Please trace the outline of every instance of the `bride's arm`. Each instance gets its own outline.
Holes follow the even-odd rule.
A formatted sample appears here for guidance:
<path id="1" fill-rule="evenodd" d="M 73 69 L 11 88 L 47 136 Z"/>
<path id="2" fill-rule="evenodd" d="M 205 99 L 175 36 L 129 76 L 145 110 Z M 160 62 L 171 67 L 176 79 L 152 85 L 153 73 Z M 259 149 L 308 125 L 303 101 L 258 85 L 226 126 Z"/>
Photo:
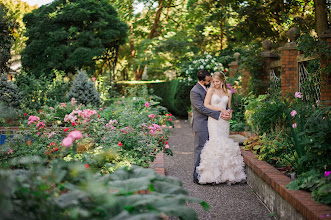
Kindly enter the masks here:
<path id="1" fill-rule="evenodd" d="M 228 95 L 229 99 L 228 103 L 228 107 L 230 110 L 230 118 L 232 118 L 232 111 L 231 106 L 232 102 L 231 104 L 232 97 L 232 93 L 231 90 L 228 90 Z"/>
<path id="2" fill-rule="evenodd" d="M 213 94 L 214 93 L 212 88 L 209 88 L 207 91 L 207 92 L 204 102 L 204 106 L 212 110 L 217 111 L 224 112 L 225 110 L 224 108 L 213 106 L 209 103 L 211 103 L 211 98 Z"/>

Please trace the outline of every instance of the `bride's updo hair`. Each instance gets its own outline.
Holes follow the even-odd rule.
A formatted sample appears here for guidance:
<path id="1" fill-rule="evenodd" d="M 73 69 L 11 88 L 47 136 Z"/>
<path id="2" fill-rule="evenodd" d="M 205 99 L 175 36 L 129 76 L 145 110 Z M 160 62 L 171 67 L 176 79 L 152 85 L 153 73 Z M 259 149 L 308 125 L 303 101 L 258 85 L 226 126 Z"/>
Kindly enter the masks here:
<path id="1" fill-rule="evenodd" d="M 218 71 L 213 74 L 213 78 L 219 79 L 222 83 L 223 82 L 221 86 L 222 89 L 226 94 L 228 90 L 228 85 L 227 87 L 225 76 L 223 72 L 222 71 Z"/>

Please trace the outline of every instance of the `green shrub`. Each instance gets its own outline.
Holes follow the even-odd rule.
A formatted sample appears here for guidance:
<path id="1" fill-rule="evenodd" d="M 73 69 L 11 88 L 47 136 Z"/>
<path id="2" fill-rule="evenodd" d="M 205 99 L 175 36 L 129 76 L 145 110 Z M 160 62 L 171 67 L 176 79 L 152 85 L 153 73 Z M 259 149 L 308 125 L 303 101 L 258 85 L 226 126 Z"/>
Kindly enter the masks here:
<path id="1" fill-rule="evenodd" d="M 61 102 L 63 103 L 68 101 L 65 95 L 68 92 L 69 82 L 65 79 L 64 72 L 53 70 L 53 73 L 56 77 L 52 80 L 45 76 L 44 75 L 38 78 L 37 78 L 32 74 L 26 72 L 22 72 L 16 76 L 16 85 L 22 90 L 25 101 L 22 106 L 26 109 L 30 109 L 32 113 L 33 111 L 41 109 L 44 105 L 50 106 L 54 106 Z"/>
<path id="2" fill-rule="evenodd" d="M 94 86 L 93 82 L 90 81 L 85 71 L 83 70 L 79 70 L 76 75 L 72 83 L 72 85 L 66 96 L 69 99 L 75 98 L 76 101 L 85 105 L 90 104 L 97 106 L 101 104 L 100 95 Z"/>
<path id="3" fill-rule="evenodd" d="M 0 102 L 10 107 L 18 109 L 21 105 L 24 99 L 23 100 L 23 95 L 19 88 L 14 84 L 7 79 L 7 74 L 2 74 L 0 78 Z"/>
<path id="4" fill-rule="evenodd" d="M 204 209 L 208 210 L 208 204 L 200 199 L 190 197 L 178 179 L 159 175 L 152 170 L 134 166 L 120 169 L 111 174 L 101 176 L 87 165 L 77 162 L 65 162 L 62 160 L 54 160 L 49 163 L 46 161 L 37 157 L 29 157 L 10 161 L 10 165 L 26 167 L 23 169 L 0 169 L 0 205 L 4 208 L 1 218 L 5 220 L 14 219 L 103 219 L 162 219 L 163 215 L 172 216 L 176 216 L 181 219 L 192 220 L 198 219 L 194 210 L 186 206 L 187 202 L 200 204 Z"/>
<path id="5" fill-rule="evenodd" d="M 154 94 L 162 98 L 160 102 L 160 104 L 164 106 L 171 112 L 175 115 L 178 116 L 187 116 L 187 113 L 191 105 L 190 100 L 190 91 L 192 87 L 191 85 L 188 85 L 180 80 L 176 79 L 163 83 L 155 84 L 151 85 L 153 86 Z"/>
<path id="6" fill-rule="evenodd" d="M 264 133 L 269 133 L 273 131 L 277 127 L 283 128 L 286 121 L 284 115 L 284 111 L 286 108 L 284 102 L 276 98 L 272 99 L 267 95 L 261 95 L 256 98 L 252 95 L 248 100 L 247 104 L 245 108 L 245 115 L 248 125 L 251 126 L 253 131 L 260 135 Z"/>

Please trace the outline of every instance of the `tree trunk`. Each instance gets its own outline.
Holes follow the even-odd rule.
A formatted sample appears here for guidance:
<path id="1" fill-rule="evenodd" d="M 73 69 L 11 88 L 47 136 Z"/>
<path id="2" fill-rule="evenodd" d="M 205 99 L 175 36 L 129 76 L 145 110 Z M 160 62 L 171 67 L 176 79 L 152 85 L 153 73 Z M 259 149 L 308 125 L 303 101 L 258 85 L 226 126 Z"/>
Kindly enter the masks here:
<path id="1" fill-rule="evenodd" d="M 325 30 L 327 30 L 328 29 L 327 14 L 326 0 L 314 0 L 315 16 L 316 27 L 316 31 L 319 37 Z"/>
<path id="2" fill-rule="evenodd" d="M 221 37 L 220 42 L 221 40 L 220 44 L 221 43 L 220 49 L 222 52 L 223 48 L 223 34 L 224 36 L 223 27 L 223 19 L 221 19 L 220 23 Z"/>
<path id="3" fill-rule="evenodd" d="M 153 25 L 150 32 L 148 37 L 149 39 L 153 39 L 155 37 L 158 26 L 159 28 L 160 18 L 161 14 L 164 7 L 163 8 L 163 4 L 164 0 L 159 0 L 159 4 L 158 8 L 156 12 L 156 14 Z M 145 68 L 145 66 L 142 68 L 138 68 L 135 73 L 136 80 L 140 80 L 142 79 L 142 75 Z"/>
<path id="4" fill-rule="evenodd" d="M 154 38 L 158 27 L 160 22 L 160 18 L 163 8 L 163 4 L 164 0 L 159 0 L 159 6 L 156 12 L 156 14 L 153 25 L 151 29 L 150 33 L 148 37 L 149 39 L 153 39 Z"/>

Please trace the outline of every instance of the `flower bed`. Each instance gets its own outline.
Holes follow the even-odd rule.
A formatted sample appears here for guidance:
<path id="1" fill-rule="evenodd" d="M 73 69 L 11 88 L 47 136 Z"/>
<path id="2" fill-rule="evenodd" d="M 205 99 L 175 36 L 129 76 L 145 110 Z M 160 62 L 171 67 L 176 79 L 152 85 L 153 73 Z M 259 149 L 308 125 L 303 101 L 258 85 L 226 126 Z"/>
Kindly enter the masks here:
<path id="1" fill-rule="evenodd" d="M 276 215 L 277 219 L 331 219 L 331 207 L 323 204 L 320 204 L 313 200 L 310 193 L 302 190 L 290 190 L 285 186 L 291 182 L 291 180 L 275 168 L 266 162 L 256 159 L 256 155 L 249 151 L 241 150 L 242 154 L 247 167 L 248 183 L 267 206 Z"/>
<path id="2" fill-rule="evenodd" d="M 0 160 L 2 164 L 0 171 L 0 189 L 0 202 L 7 205 L 6 210 L 3 214 L 3 219 L 34 219 L 38 218 L 63 219 L 119 219 L 138 218 L 159 219 L 168 216 L 176 216 L 182 219 L 197 219 L 195 211 L 185 206 L 187 202 L 202 204 L 203 208 L 208 209 L 208 205 L 199 199 L 190 197 L 178 179 L 156 174 L 153 170 L 141 168 L 153 166 L 157 174 L 162 172 L 157 162 L 164 153 L 172 155 L 171 149 L 167 142 L 172 124 L 172 116 L 154 100 L 141 97 L 122 97 L 114 100 L 107 108 L 96 109 L 91 106 L 77 105 L 74 99 L 68 103 L 62 103 L 58 106 L 44 108 L 34 115 L 26 115 L 21 127 L 0 149 Z M 25 142 L 27 135 L 31 141 Z"/>

